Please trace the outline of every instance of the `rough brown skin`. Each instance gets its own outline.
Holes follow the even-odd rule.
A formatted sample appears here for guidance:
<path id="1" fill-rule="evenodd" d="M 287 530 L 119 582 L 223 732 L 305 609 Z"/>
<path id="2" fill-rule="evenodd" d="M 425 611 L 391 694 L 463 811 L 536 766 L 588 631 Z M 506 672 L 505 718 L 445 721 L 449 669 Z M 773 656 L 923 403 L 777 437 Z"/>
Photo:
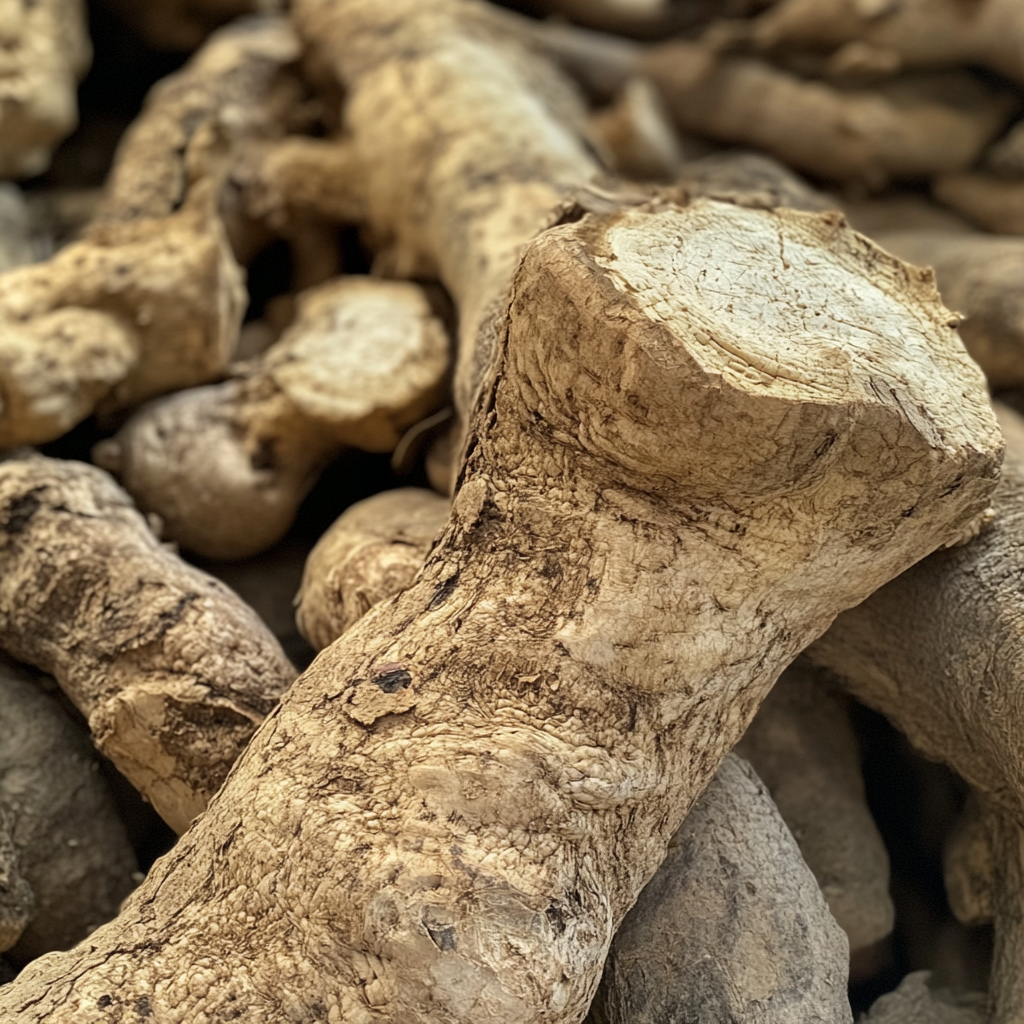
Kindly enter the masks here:
<path id="1" fill-rule="evenodd" d="M 24 877 L 20 866 L 18 852 L 12 835 L 13 821 L 6 810 L 0 805 L 0 951 L 5 952 L 17 943 L 32 917 L 35 907 L 35 898 L 31 887 Z"/>
<path id="2" fill-rule="evenodd" d="M 1002 407 L 998 415 L 1008 444 L 1002 478 L 994 497 L 995 522 L 968 546 L 934 555 L 874 594 L 870 600 L 839 617 L 827 634 L 808 651 L 811 658 L 835 671 L 858 698 L 887 715 L 926 756 L 949 763 L 976 789 L 993 821 L 994 904 L 996 945 L 990 992 L 994 1024 L 1014 1024 L 1024 1018 L 1024 982 L 1018 965 L 1024 915 L 1024 861 L 1020 846 L 1024 828 L 1024 766 L 1019 739 L 1022 655 L 1020 576 L 1024 569 L 1024 547 L 1020 542 L 1024 509 L 1024 424 L 1016 414 Z"/>
<path id="3" fill-rule="evenodd" d="M 993 389 L 1024 387 L 1024 294 L 1020 288 L 1024 272 L 1024 239 L 995 238 L 980 234 L 921 232 L 877 233 L 874 237 L 879 244 L 902 259 L 919 265 L 932 267 L 945 304 L 967 317 L 960 327 L 960 334 L 968 351 L 981 367 Z"/>
<path id="4" fill-rule="evenodd" d="M 92 56 L 83 0 L 38 0 L 30 4 L 8 4 L 0 16 L 0 178 L 32 177 L 46 171 L 55 146 L 76 127 L 78 118 L 76 87 L 90 66 Z"/>
<path id="5" fill-rule="evenodd" d="M 881 997 L 873 1004 L 868 1014 L 861 1019 L 862 1024 L 987 1024 L 987 1019 L 984 994 L 955 992 L 930 985 L 930 971 L 920 971 L 908 975 L 896 990 Z"/>
<path id="6" fill-rule="evenodd" d="M 158 394 L 212 380 L 222 373 L 234 349 L 246 300 L 241 271 L 230 249 L 221 217 L 222 187 L 235 135 L 259 134 L 275 110 L 276 83 L 282 66 L 296 57 L 299 46 L 284 21 L 258 19 L 220 32 L 182 71 L 158 84 L 119 149 L 106 198 L 89 230 L 46 262 L 11 271 L 0 278 L 0 385 L 5 403 L 0 411 L 0 447 L 40 443 L 58 437 L 97 408 L 114 411 Z"/>
<path id="7" fill-rule="evenodd" d="M 639 59 L 639 70 L 657 83 L 681 131 L 762 150 L 798 170 L 828 178 L 859 182 L 878 189 L 894 178 L 921 178 L 968 169 L 1005 124 L 1016 102 L 1008 93 L 987 88 L 963 72 L 903 79 L 871 89 L 843 90 L 821 81 L 807 81 L 755 58 L 723 56 L 695 42 L 674 41 L 649 48 Z"/>
<path id="8" fill-rule="evenodd" d="M 87 737 L 58 704 L 25 669 L 4 658 L 0 659 L 0 949 L 18 967 L 51 950 L 66 949 L 115 916 L 124 897 L 134 888 L 137 863 Z M 32 902 L 16 942 L 3 941 L 3 924 L 9 897 L 3 886 L 3 827 L 5 820 L 17 865 Z"/>
<path id="9" fill-rule="evenodd" d="M 170 826 L 181 832 L 203 809 L 255 729 L 291 681 L 295 671 L 255 613 L 218 581 L 185 563 L 160 544 L 126 494 L 104 472 L 86 464 L 30 456 L 0 461 L 0 647 L 53 675 L 88 721 L 97 746 L 154 806 Z"/>
<path id="10" fill-rule="evenodd" d="M 120 918 L 70 953 L 45 957 L 0 991 L 0 1013 L 19 1024 L 127 1021 L 142 998 L 154 1024 L 231 1015 L 239 1021 L 575 1023 L 585 1016 L 614 930 L 664 856 L 666 845 L 786 663 L 846 608 L 937 545 L 953 539 L 987 506 L 1001 447 L 977 368 L 963 352 L 927 278 L 901 265 L 827 215 L 755 211 L 700 201 L 584 219 L 541 234 L 524 254 L 478 407 L 450 523 L 412 588 L 372 611 L 312 664 L 252 741 L 216 799 L 129 901 Z M 840 319 L 789 344 L 796 301 L 812 316 L 822 302 Z M 768 280 L 776 282 L 778 309 L 765 305 Z M 743 252 L 744 277 L 729 273 Z M 680 271 L 698 262 L 706 276 Z"/>
<path id="11" fill-rule="evenodd" d="M 671 841 L 666 858 L 622 923 L 612 943 L 600 987 L 588 1019 L 589 1024 L 664 1024 L 668 1022 L 729 1022 L 733 1024 L 842 1024 L 853 1021 L 846 993 L 849 950 L 845 935 L 833 919 L 790 831 L 763 784 L 749 764 L 730 753 Z"/>
<path id="12" fill-rule="evenodd" d="M 1017 235 L 1024 234 L 1024 181 L 981 172 L 967 172 L 942 176 L 933 182 L 933 192 L 936 198 L 975 224 L 995 233 Z"/>
<path id="13" fill-rule="evenodd" d="M 825 686 L 819 674 L 801 661 L 783 673 L 737 747 L 737 752 L 749 761 L 766 786 L 822 890 L 830 910 L 847 935 L 851 952 L 867 947 L 887 936 L 893 928 L 894 910 L 889 894 L 889 857 L 866 803 L 856 739 L 845 703 Z"/>
<path id="14" fill-rule="evenodd" d="M 449 340 L 423 289 L 413 284 L 354 276 L 330 281 L 299 296 L 297 318 L 281 339 L 241 376 L 219 385 L 180 392 L 139 409 L 115 437 L 95 447 L 94 460 L 116 475 L 144 511 L 156 513 L 164 524 L 164 536 L 205 557 L 227 559 L 251 556 L 278 541 L 291 525 L 300 504 L 324 466 L 349 445 L 378 453 L 394 450 L 404 431 L 441 404 L 449 362 Z"/>
<path id="15" fill-rule="evenodd" d="M 814 49 L 839 52 L 852 45 L 892 56 L 888 63 L 893 70 L 942 68 L 979 64 L 1024 84 L 1024 10 L 1016 0 L 902 0 L 898 3 L 876 0 L 780 0 L 749 26 L 739 25 L 738 33 L 762 49 Z"/>
<path id="16" fill-rule="evenodd" d="M 300 631 L 317 651 L 325 649 L 375 605 L 407 589 L 421 568 L 433 543 L 448 520 L 451 502 L 431 491 L 417 488 L 403 488 L 380 493 L 353 505 L 335 521 L 310 553 L 296 598 L 296 618 Z"/>

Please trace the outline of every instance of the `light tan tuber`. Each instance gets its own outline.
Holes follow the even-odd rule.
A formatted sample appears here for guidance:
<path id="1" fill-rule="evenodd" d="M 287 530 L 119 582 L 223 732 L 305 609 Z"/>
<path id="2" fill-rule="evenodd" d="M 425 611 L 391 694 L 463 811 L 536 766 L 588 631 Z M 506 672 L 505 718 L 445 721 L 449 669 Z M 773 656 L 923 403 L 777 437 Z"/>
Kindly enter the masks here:
<path id="1" fill-rule="evenodd" d="M 934 555 L 883 588 L 862 605 L 841 615 L 823 638 L 809 649 L 811 658 L 835 671 L 858 698 L 888 716 L 928 758 L 946 761 L 972 785 L 982 801 L 992 853 L 995 954 L 990 990 L 994 1024 L 1012 1024 L 1024 1015 L 1024 977 L 1018 967 L 1024 920 L 1024 761 L 1020 741 L 1021 701 L 1021 577 L 1024 555 L 1021 534 L 1024 511 L 1024 420 L 1005 407 L 998 412 L 1007 445 L 1002 479 L 994 497 L 995 521 L 968 545 Z"/>
<path id="2" fill-rule="evenodd" d="M 54 147 L 76 127 L 78 119 L 76 91 L 78 83 L 89 68 L 92 52 L 87 30 L 84 0 L 32 0 L 5 3 L 0 11 L 0 178 L 23 178 L 38 175 L 47 169 Z"/>
<path id="3" fill-rule="evenodd" d="M 185 563 L 160 544 L 126 494 L 102 470 L 80 463 L 28 456 L 0 461 L 0 647 L 53 675 L 87 720 L 97 746 L 141 792 L 172 827 L 181 832 L 204 807 L 257 727 L 295 675 L 279 646 L 251 609 L 218 581 Z"/>
<path id="4" fill-rule="evenodd" d="M 105 201 L 89 230 L 46 262 L 8 272 L 0 278 L 0 447 L 54 440 L 96 409 L 117 410 L 158 394 L 218 378 L 233 352 L 246 300 L 242 274 L 228 244 L 220 212 L 222 186 L 233 133 L 260 133 L 268 108 L 258 102 L 273 91 L 282 65 L 295 59 L 299 47 L 285 23 L 268 19 L 224 29 L 180 72 L 158 84 L 120 146 Z"/>
<path id="5" fill-rule="evenodd" d="M 791 834 L 763 784 L 748 763 L 730 753 L 671 841 L 665 860 L 621 925 L 612 944 L 588 1024 L 662 1024 L 675 1021 L 726 1022 L 733 1024 L 844 1024 L 853 1020 L 846 992 L 849 953 L 846 938 L 837 926 Z"/>
<path id="6" fill-rule="evenodd" d="M 296 616 L 300 631 L 317 651 L 326 648 L 375 605 L 404 591 L 411 584 L 449 516 L 450 502 L 433 492 L 415 488 L 402 488 L 377 494 L 348 508 L 330 527 L 310 553 L 296 598 Z"/>
<path id="7" fill-rule="evenodd" d="M 22 965 L 49 951 L 67 949 L 117 914 L 120 902 L 134 887 L 135 857 L 86 735 L 35 678 L 22 668 L 3 658 L 0 662 L 0 948 L 14 965 Z M 16 934 L 4 934 L 13 893 L 5 877 L 14 881 L 14 905 L 21 904 L 22 918 Z M 7 872 L 13 865 L 20 876 L 21 884 Z"/>
<path id="8" fill-rule="evenodd" d="M 410 590 L 371 611 L 312 664 L 261 728 L 206 811 L 129 900 L 120 917 L 72 951 L 39 960 L 0 992 L 0 1012 L 24 1024 L 115 1018 L 144 998 L 151 1024 L 209 1019 L 461 1022 L 492 1020 L 570 1024 L 586 1015 L 614 931 L 662 860 L 668 842 L 781 671 L 834 617 L 932 549 L 958 536 L 987 506 L 1002 448 L 979 372 L 962 349 L 928 276 L 893 259 L 828 215 L 751 210 L 703 200 L 583 218 L 540 234 L 523 254 L 479 400 L 449 525 Z"/>
<path id="9" fill-rule="evenodd" d="M 889 864 L 887 852 L 867 806 L 856 739 L 845 704 L 808 665 L 798 662 L 783 673 L 736 748 L 738 753 L 749 761 L 766 786 L 822 890 L 832 914 L 847 934 L 851 953 L 878 942 L 892 931 L 895 913 L 889 894 Z"/>
<path id="10" fill-rule="evenodd" d="M 436 408 L 442 398 L 449 360 L 447 335 L 422 289 L 411 283 L 352 277 L 332 280 L 299 296 L 297 319 L 281 338 L 242 374 L 219 385 L 184 391 L 140 408 L 115 437 L 96 446 L 93 459 L 117 476 L 144 511 L 158 514 L 166 537 L 201 555 L 222 559 L 247 557 L 269 547 L 286 533 L 302 501 L 326 464 L 348 445 L 379 453 L 394 450 L 405 429 Z"/>

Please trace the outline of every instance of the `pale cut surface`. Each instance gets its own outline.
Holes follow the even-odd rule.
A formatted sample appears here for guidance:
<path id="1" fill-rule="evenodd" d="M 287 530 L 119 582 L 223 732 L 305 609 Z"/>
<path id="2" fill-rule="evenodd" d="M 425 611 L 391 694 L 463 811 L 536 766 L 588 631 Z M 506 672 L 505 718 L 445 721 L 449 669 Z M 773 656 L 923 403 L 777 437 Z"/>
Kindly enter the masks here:
<path id="1" fill-rule="evenodd" d="M 1020 285 L 1024 271 L 1024 239 L 996 238 L 981 234 L 949 234 L 934 232 L 881 233 L 874 237 L 881 245 L 904 260 L 933 268 L 944 303 L 966 317 L 959 330 L 968 351 L 981 367 L 993 389 L 1024 387 L 1024 297 Z"/>
<path id="2" fill-rule="evenodd" d="M 0 178 L 32 177 L 47 170 L 53 148 L 78 125 L 76 87 L 90 65 L 92 53 L 86 25 L 86 14 L 83 0 L 36 0 L 31 3 L 6 3 L 0 11 L 0 137 Z"/>
<path id="3" fill-rule="evenodd" d="M 726 1022 L 733 1024 L 847 1024 L 853 1020 L 846 992 L 849 948 L 791 834 L 763 784 L 749 764 L 730 753 L 671 841 L 665 859 L 622 923 L 612 943 L 598 994 L 588 1020 L 592 1024 L 663 1024 L 677 1021 Z"/>
<path id="4" fill-rule="evenodd" d="M 259 359 L 239 370 L 244 375 L 215 386 L 180 392 L 140 408 L 114 438 L 96 445 L 93 459 L 118 478 L 144 511 L 158 514 L 166 537 L 203 556 L 224 559 L 245 558 L 268 548 L 287 532 L 303 499 L 326 464 L 349 445 L 381 453 L 394 449 L 405 430 L 441 404 L 450 359 L 448 337 L 422 289 L 415 285 L 356 276 L 332 280 L 299 296 L 297 318 L 280 340 Z"/>
<path id="5" fill-rule="evenodd" d="M 182 561 L 160 544 L 126 494 L 104 472 L 86 464 L 33 456 L 0 460 L 0 647 L 53 675 L 87 720 L 97 746 L 140 791 L 172 827 L 181 832 L 202 811 L 253 732 L 295 675 L 293 667 L 255 613 L 218 581 Z"/>
<path id="6" fill-rule="evenodd" d="M 844 609 L 936 547 L 954 538 L 987 507 L 1002 448 L 980 372 L 963 351 L 927 274 L 905 267 L 828 215 L 746 210 L 702 201 L 579 220 L 541 234 L 523 255 L 468 443 L 468 455 L 449 523 L 412 587 L 368 613 L 295 683 L 244 752 L 217 798 L 129 900 L 120 918 L 69 953 L 45 957 L 0 991 L 0 1011 L 19 1024 L 115 1018 L 144 997 L 153 1024 L 228 1016 L 244 1022 L 314 1019 L 360 1024 L 401 1020 L 423 1024 L 577 1024 L 588 1011 L 614 931 L 664 857 L 667 844 L 785 665 Z M 804 270 L 783 252 L 817 238 L 819 260 L 835 268 L 835 309 L 870 325 L 871 346 L 848 355 L 831 327 L 807 339 L 773 381 L 736 371 L 738 355 L 706 340 L 709 333 L 732 337 L 765 298 L 733 277 L 733 310 L 709 326 L 710 295 L 690 321 L 660 314 L 624 283 L 641 270 L 614 275 L 601 267 L 629 237 L 648 246 L 647 269 L 667 298 L 676 286 L 670 239 L 683 251 L 717 211 L 723 248 L 707 252 L 708 271 L 746 240 L 747 260 L 773 265 L 786 297 L 803 290 Z M 879 303 L 853 299 L 866 278 L 902 297 L 897 324 L 877 322 Z M 924 336 L 919 364 L 904 374 L 889 332 Z M 848 371 L 836 386 L 799 384 L 800 375 L 846 358 Z"/>
<path id="7" fill-rule="evenodd" d="M 5 658 L 0 658 L 0 836 L 5 815 L 19 870 L 32 896 L 30 912 L 17 941 L 8 945 L 6 956 L 18 966 L 52 950 L 66 949 L 115 916 L 122 900 L 134 887 L 133 873 L 138 869 L 126 832 L 99 770 L 98 760 L 87 738 L 52 696 L 42 691 L 41 680 Z M 0 935 L 7 896 L 0 888 Z"/>
<path id="8" fill-rule="evenodd" d="M 887 851 L 867 805 L 856 738 L 843 697 L 832 692 L 821 675 L 799 660 L 782 674 L 735 750 L 750 763 L 767 787 L 781 815 L 794 836 L 803 857 L 818 882 L 833 916 L 847 934 L 851 952 L 878 942 L 892 931 L 895 911 L 889 895 L 889 862 Z"/>
<path id="9" fill-rule="evenodd" d="M 296 599 L 296 617 L 301 633 L 317 651 L 330 645 L 375 605 L 407 589 L 419 571 L 432 545 L 449 518 L 450 500 L 420 488 L 400 488 L 372 496 L 350 507 L 327 530 L 310 553 Z"/>

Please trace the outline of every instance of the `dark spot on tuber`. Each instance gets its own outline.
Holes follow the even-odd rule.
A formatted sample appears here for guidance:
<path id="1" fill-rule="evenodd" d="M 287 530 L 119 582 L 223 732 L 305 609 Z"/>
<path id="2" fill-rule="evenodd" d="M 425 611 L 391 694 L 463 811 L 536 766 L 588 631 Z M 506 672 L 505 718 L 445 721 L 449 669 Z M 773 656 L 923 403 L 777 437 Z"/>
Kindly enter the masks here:
<path id="1" fill-rule="evenodd" d="M 545 910 L 545 915 L 555 935 L 562 935 L 566 928 L 564 916 L 556 904 L 552 904 Z"/>
<path id="2" fill-rule="evenodd" d="M 449 925 L 432 927 L 431 925 L 424 922 L 427 931 L 435 945 L 443 952 L 450 951 L 455 951 L 457 947 L 455 927 Z"/>
<path id="3" fill-rule="evenodd" d="M 148 1017 L 152 1016 L 153 1011 L 148 997 L 144 996 L 140 996 L 135 1000 L 134 1007 L 136 1013 L 142 1017 Z"/>
<path id="4" fill-rule="evenodd" d="M 428 604 L 428 610 L 433 610 L 440 606 L 451 594 L 457 585 L 460 573 L 456 572 L 437 586 Z"/>
<path id="5" fill-rule="evenodd" d="M 405 669 L 400 667 L 388 668 L 383 671 L 379 671 L 373 675 L 373 681 L 384 693 L 393 694 L 410 686 L 412 679 L 411 674 Z"/>
<path id="6" fill-rule="evenodd" d="M 8 507 L 8 513 L 5 527 L 8 534 L 17 535 L 26 529 L 34 515 L 39 509 L 41 502 L 33 491 L 29 491 L 13 500 Z"/>
<path id="7" fill-rule="evenodd" d="M 111 1005 L 113 1001 L 111 996 L 109 994 L 105 994 L 97 1000 L 98 1008 L 102 1009 Z"/>

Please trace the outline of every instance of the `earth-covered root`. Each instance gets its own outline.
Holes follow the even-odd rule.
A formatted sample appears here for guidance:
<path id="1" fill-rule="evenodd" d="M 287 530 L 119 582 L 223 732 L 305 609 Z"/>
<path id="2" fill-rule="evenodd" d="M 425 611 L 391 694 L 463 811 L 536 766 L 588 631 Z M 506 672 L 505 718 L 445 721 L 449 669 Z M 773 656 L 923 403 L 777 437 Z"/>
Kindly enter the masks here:
<path id="1" fill-rule="evenodd" d="M 220 212 L 224 180 L 235 137 L 264 133 L 293 90 L 278 88 L 281 67 L 297 57 L 299 45 L 284 22 L 267 18 L 231 27 L 216 35 L 181 71 L 158 84 L 119 148 L 105 201 L 81 239 L 60 250 L 48 261 L 8 272 L 0 280 L 0 379 L 5 402 L 0 412 L 0 446 L 41 443 L 58 437 L 96 409 L 116 410 L 165 392 L 214 380 L 223 372 L 233 352 L 246 302 L 243 275 L 230 248 Z"/>
<path id="2" fill-rule="evenodd" d="M 762 150 L 802 172 L 879 187 L 894 178 L 921 178 L 968 169 L 1003 128 L 1016 103 L 1007 92 L 986 86 L 966 73 L 954 72 L 900 79 L 869 89 L 841 89 L 825 82 L 806 80 L 758 59 L 718 54 L 696 43 L 681 41 L 650 47 L 638 61 L 638 70 L 652 79 L 659 88 L 680 130 Z"/>
<path id="3" fill-rule="evenodd" d="M 487 4 L 464 0 L 300 0 L 293 4 L 293 21 L 315 58 L 331 70 L 348 95 L 343 114 L 351 148 L 343 158 L 369 170 L 364 181 L 366 222 L 396 276 L 408 276 L 413 269 L 433 271 L 450 292 L 460 312 L 454 399 L 460 420 L 455 448 L 460 448 L 473 398 L 490 356 L 495 329 L 521 249 L 532 237 L 560 219 L 575 192 L 603 171 L 586 144 L 586 107 L 576 88 L 506 16 Z"/>
<path id="4" fill-rule="evenodd" d="M 907 976 L 896 990 L 879 998 L 861 1020 L 863 1024 L 987 1024 L 986 1000 L 984 994 L 958 992 L 932 985 L 930 971 L 918 971 Z"/>
<path id="5" fill-rule="evenodd" d="M 310 552 L 296 600 L 296 616 L 300 631 L 317 651 L 326 648 L 375 605 L 407 589 L 421 568 L 433 543 L 448 520 L 451 502 L 433 492 L 414 487 L 386 491 L 353 505 L 340 516 Z"/>
<path id="6" fill-rule="evenodd" d="M 892 931 L 895 911 L 889 895 L 889 864 L 887 852 L 867 806 L 855 734 L 843 699 L 829 690 L 822 677 L 800 661 L 781 675 L 736 749 L 751 764 L 766 786 L 821 888 L 831 912 L 846 933 L 851 953 L 877 942 Z"/>
<path id="7" fill-rule="evenodd" d="M 735 1024 L 842 1024 L 853 1020 L 846 992 L 849 950 L 792 835 L 763 784 L 748 763 L 730 753 L 671 841 L 666 858 L 622 923 L 612 944 L 588 1024 L 662 1024 L 667 1021 L 729 1021 Z"/>
<path id="8" fill-rule="evenodd" d="M 1020 288 L 1024 274 L 1024 239 L 997 238 L 977 233 L 969 235 L 921 231 L 875 234 L 875 241 L 907 262 L 933 267 L 944 304 L 967 317 L 958 329 L 968 351 L 981 367 L 993 389 L 1024 387 L 1024 291 Z"/>
<path id="9" fill-rule="evenodd" d="M 1024 84 L 1024 8 L 1015 0 L 903 0 L 897 3 L 856 0 L 780 0 L 753 22 L 737 26 L 738 35 L 764 50 L 817 50 L 833 54 L 838 62 L 856 46 L 861 61 L 867 60 L 867 50 L 876 54 L 875 65 L 899 69 L 933 69 L 979 64 Z"/>
<path id="10" fill-rule="evenodd" d="M 68 948 L 117 914 L 120 902 L 134 887 L 135 857 L 99 770 L 97 759 L 86 736 L 59 705 L 28 672 L 5 659 L 0 660 L 0 949 L 17 966 L 50 951 Z M 5 934 L 12 903 L 21 904 L 23 919 L 17 935 Z M 21 882 L 9 875 L 10 867 L 16 867 Z"/>
<path id="11" fill-rule="evenodd" d="M 55 146 L 76 127 L 78 119 L 76 89 L 90 64 L 92 52 L 87 30 L 84 0 L 37 0 L 31 3 L 8 4 L 0 14 L 0 178 L 32 177 L 46 170 Z"/>
<path id="12" fill-rule="evenodd" d="M 828 215 L 758 211 L 701 200 L 584 218 L 541 234 L 524 253 L 480 398 L 450 523 L 411 588 L 371 611 L 312 664 L 257 733 L 206 812 L 156 866 L 117 919 L 72 951 L 42 958 L 0 991 L 0 1010 L 22 1024 L 59 1024 L 145 1002 L 152 1024 L 231 1014 L 240 1021 L 311 1017 L 360 1022 L 579 1021 L 593 998 L 612 934 L 662 860 L 671 838 L 785 665 L 844 609 L 960 531 L 987 507 L 1002 449 L 980 373 L 963 350 L 928 276 L 893 259 Z"/>
<path id="13" fill-rule="evenodd" d="M 280 648 L 252 610 L 221 583 L 185 563 L 160 544 L 126 494 L 104 472 L 89 465 L 29 455 L 0 461 L 0 647 L 53 675 L 86 718 L 97 746 L 179 832 L 203 809 L 255 729 L 295 675 Z"/>
<path id="14" fill-rule="evenodd" d="M 938 200 L 977 225 L 997 234 L 1024 235 L 1024 180 L 976 171 L 939 176 L 933 183 L 933 193 Z"/>
<path id="15" fill-rule="evenodd" d="M 996 1024 L 1016 1023 L 1024 1012 L 1024 986 L 1019 968 L 1021 924 L 1024 919 L 1024 867 L 1020 844 L 1024 831 L 1024 748 L 1020 743 L 1022 642 L 1020 577 L 1024 570 L 1024 423 L 1016 413 L 1000 407 L 999 416 L 1007 446 L 1001 482 L 993 498 L 996 520 L 968 545 L 935 554 L 883 588 L 862 605 L 839 616 L 826 635 L 809 649 L 810 656 L 839 675 L 857 698 L 887 715 L 927 757 L 947 762 L 975 788 L 994 826 L 991 830 L 996 951 L 990 990 Z"/>
<path id="16" fill-rule="evenodd" d="M 94 460 L 117 476 L 144 511 L 157 513 L 164 525 L 164 536 L 193 551 L 212 558 L 242 558 L 267 548 L 287 532 L 301 502 L 324 466 L 346 446 L 377 452 L 393 451 L 404 430 L 435 409 L 442 396 L 449 362 L 449 340 L 424 291 L 411 283 L 351 277 L 333 280 L 299 297 L 297 318 L 281 339 L 239 377 L 218 385 L 181 392 L 140 408 L 115 437 L 96 446 Z"/>

